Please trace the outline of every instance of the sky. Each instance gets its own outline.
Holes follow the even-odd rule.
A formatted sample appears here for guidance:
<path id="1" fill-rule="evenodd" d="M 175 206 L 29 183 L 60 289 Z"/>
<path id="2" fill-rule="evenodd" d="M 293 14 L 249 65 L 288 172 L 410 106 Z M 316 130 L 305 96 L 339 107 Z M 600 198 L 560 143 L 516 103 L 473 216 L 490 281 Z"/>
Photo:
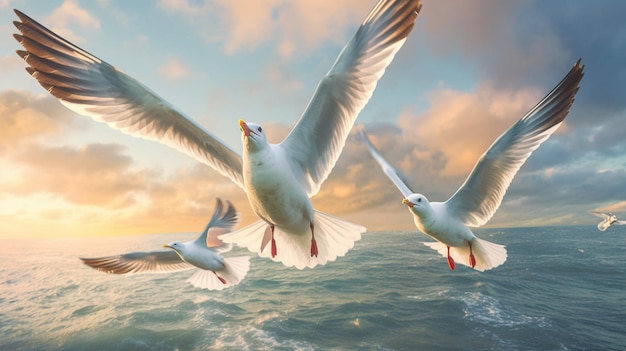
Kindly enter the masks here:
<path id="1" fill-rule="evenodd" d="M 0 238 L 118 235 L 201 231 L 210 217 L 217 196 L 232 201 L 246 224 L 257 220 L 242 190 L 204 164 L 159 143 L 132 137 L 66 109 L 25 72 L 26 65 L 14 52 L 22 48 L 14 39 L 15 7 L 80 47 L 133 76 L 239 152 L 241 147 L 238 119 L 261 123 L 272 142 L 280 142 L 303 112 L 318 83 L 374 4 L 375 0 L 262 0 L 256 1 L 196 0 L 125 1 L 119 0 L 0 0 L 0 233 Z M 528 111 L 559 82 L 580 57 L 586 72 L 568 118 L 552 137 L 531 155 L 514 179 L 500 207 L 486 227 L 574 225 L 597 224 L 589 210 L 626 211 L 626 21 L 626 2 L 562 0 L 549 1 L 447 0 L 422 0 L 423 6 L 412 33 L 387 70 L 357 121 L 357 128 L 365 128 L 380 152 L 403 173 L 413 191 L 424 194 L 431 201 L 445 201 L 458 189 L 482 153 L 505 130 Z M 369 231 L 416 230 L 399 191 L 384 175 L 353 132 L 335 168 L 313 201 L 315 208 L 366 226 Z"/>

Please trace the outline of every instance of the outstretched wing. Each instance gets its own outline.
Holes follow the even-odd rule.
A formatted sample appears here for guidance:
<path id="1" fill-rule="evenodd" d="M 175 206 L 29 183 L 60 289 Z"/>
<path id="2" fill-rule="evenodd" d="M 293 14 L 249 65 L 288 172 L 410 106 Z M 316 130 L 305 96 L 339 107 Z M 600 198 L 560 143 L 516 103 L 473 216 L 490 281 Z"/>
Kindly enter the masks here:
<path id="1" fill-rule="evenodd" d="M 289 155 L 292 168 L 298 174 L 301 184 L 309 196 L 315 195 L 333 168 L 345 144 L 346 138 L 358 115 L 370 98 L 379 80 L 396 53 L 400 49 L 413 27 L 421 6 L 420 0 L 380 0 L 362 24 L 355 35 L 343 49 L 334 65 L 325 77 L 321 80 L 313 97 L 297 124 L 280 146 L 288 150 L 285 154 Z"/>
<path id="2" fill-rule="evenodd" d="M 232 245 L 223 243 L 217 236 L 228 233 L 236 226 L 239 221 L 238 213 L 230 201 L 226 201 L 227 208 L 224 208 L 224 202 L 218 197 L 213 215 L 200 237 L 195 242 L 200 245 L 205 245 L 210 248 L 220 248 L 219 252 L 225 252 L 231 249 Z"/>
<path id="3" fill-rule="evenodd" d="M 603 219 L 605 219 L 609 217 L 610 215 L 608 213 L 596 211 L 590 211 L 590 213 L 594 215 Z"/>
<path id="4" fill-rule="evenodd" d="M 97 270 L 112 274 L 156 273 L 163 273 L 181 271 L 193 268 L 195 267 L 183 261 L 175 251 L 169 250 L 170 251 L 135 252 L 112 256 L 96 258 L 80 258 L 85 264 Z"/>
<path id="5" fill-rule="evenodd" d="M 516 173 L 533 151 L 539 147 L 560 125 L 567 115 L 579 88 L 579 83 L 583 76 L 583 67 L 579 59 L 562 81 L 545 97 L 523 117 L 497 139 L 480 159 L 462 186 L 445 204 L 449 212 L 467 225 L 475 227 L 483 225 L 493 216 L 500 204 L 504 195 Z"/>
<path id="6" fill-rule="evenodd" d="M 26 49 L 17 53 L 30 65 L 26 69 L 48 92 L 57 98 L 66 106 L 75 112 L 106 123 L 113 128 L 134 136 L 155 140 L 172 147 L 210 166 L 243 188 L 241 157 L 213 135 L 169 105 L 168 103 L 139 82 L 106 62 L 74 45 L 16 9 L 15 11 L 21 22 L 13 22 L 21 34 L 14 34 L 15 39 Z"/>
<path id="7" fill-rule="evenodd" d="M 393 167 L 383 158 L 375 147 L 371 143 L 365 131 L 361 130 L 360 135 L 372 157 L 376 160 L 381 167 L 383 171 L 388 177 L 396 186 L 398 188 L 405 198 L 413 193 L 413 192 L 405 182 L 399 172 Z"/>

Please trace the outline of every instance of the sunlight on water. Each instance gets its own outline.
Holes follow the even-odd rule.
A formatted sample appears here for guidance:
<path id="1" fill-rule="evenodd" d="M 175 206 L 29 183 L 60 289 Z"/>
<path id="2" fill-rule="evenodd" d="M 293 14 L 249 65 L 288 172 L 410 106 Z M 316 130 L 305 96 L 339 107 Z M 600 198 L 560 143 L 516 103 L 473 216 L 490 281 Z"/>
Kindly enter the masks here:
<path id="1" fill-rule="evenodd" d="M 78 256 L 96 257 L 126 252 L 160 249 L 162 242 L 191 239 L 196 234 L 28 240 L 18 239 L 1 242 L 3 261 L 8 263 L 0 266 L 0 350 L 54 349 L 75 350 L 107 349 L 112 350 L 144 349 L 149 350 L 428 350 L 467 349 L 569 350 L 619 347 L 626 344 L 623 309 L 615 307 L 625 305 L 626 233 L 599 233 L 587 227 L 574 228 L 531 228 L 483 231 L 491 240 L 507 245 L 509 259 L 504 265 L 483 274 L 462 266 L 451 272 L 444 258 L 420 243 L 427 238 L 411 232 L 367 233 L 346 256 L 325 266 L 299 271 L 259 257 L 253 257 L 250 273 L 238 287 L 217 292 L 197 289 L 184 281 L 194 272 L 124 276 L 103 274 L 82 264 Z M 235 249 L 232 255 L 248 254 L 247 250 Z"/>

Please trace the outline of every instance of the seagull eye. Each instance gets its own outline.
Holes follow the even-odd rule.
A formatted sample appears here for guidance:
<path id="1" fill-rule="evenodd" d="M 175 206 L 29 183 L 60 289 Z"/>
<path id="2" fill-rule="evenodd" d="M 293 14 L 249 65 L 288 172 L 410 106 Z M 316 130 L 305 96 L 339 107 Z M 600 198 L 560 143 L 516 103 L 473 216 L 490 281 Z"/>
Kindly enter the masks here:
<path id="1" fill-rule="evenodd" d="M 262 132 L 262 127 L 258 127 L 257 131 L 258 130 L 260 132 Z"/>
<path id="2" fill-rule="evenodd" d="M 422 199 L 420 198 L 418 198 L 418 202 L 421 202 Z"/>

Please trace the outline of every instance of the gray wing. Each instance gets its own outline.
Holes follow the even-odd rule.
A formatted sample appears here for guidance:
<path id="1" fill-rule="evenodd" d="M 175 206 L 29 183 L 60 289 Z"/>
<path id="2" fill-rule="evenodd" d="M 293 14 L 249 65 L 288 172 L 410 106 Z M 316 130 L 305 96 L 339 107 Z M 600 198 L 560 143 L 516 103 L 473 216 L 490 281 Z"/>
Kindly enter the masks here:
<path id="1" fill-rule="evenodd" d="M 173 272 L 191 269 L 193 266 L 183 261 L 173 249 L 167 251 L 139 252 L 135 252 L 112 256 L 96 258 L 80 258 L 85 264 L 97 270 L 112 274 L 154 273 L 160 273 Z"/>
<path id="2" fill-rule="evenodd" d="M 57 98 L 66 106 L 75 112 L 106 123 L 113 128 L 134 136 L 155 140 L 174 148 L 213 168 L 243 188 L 241 157 L 222 142 L 193 121 L 176 110 L 165 101 L 136 80 L 114 67 L 78 47 L 54 33 L 16 9 L 15 11 L 21 22 L 13 22 L 21 34 L 14 34 L 15 38 L 27 51 L 16 51 L 29 65 L 26 69 L 48 92 Z"/>
<path id="3" fill-rule="evenodd" d="M 228 233 L 239 223 L 239 217 L 237 211 L 230 201 L 226 201 L 226 208 L 224 208 L 224 203 L 219 197 L 216 201 L 214 212 L 208 224 L 200 236 L 195 242 L 199 245 L 206 245 L 206 247 L 219 249 L 219 252 L 229 252 L 233 245 L 223 243 L 217 236 Z"/>
<path id="4" fill-rule="evenodd" d="M 567 115 L 579 88 L 579 83 L 583 76 L 583 67 L 579 59 L 562 81 L 545 97 L 522 118 L 500 136 L 482 156 L 462 186 L 445 204 L 449 212 L 467 225 L 475 227 L 483 225 L 493 216 L 500 204 L 504 195 L 516 173 L 533 151 L 539 147 L 560 125 Z"/>
<path id="5" fill-rule="evenodd" d="M 365 131 L 361 130 L 360 133 L 362 139 L 371 155 L 378 163 L 381 167 L 383 171 L 387 176 L 396 186 L 398 188 L 405 198 L 412 194 L 413 192 L 404 181 L 402 177 L 398 171 L 393 167 L 382 157 L 378 151 L 371 143 Z"/>
<path id="6" fill-rule="evenodd" d="M 319 84 L 308 106 L 292 131 L 280 145 L 288 156 L 293 170 L 298 174 L 301 184 L 309 196 L 315 195 L 333 168 L 345 144 L 346 139 L 359 113 L 371 97 L 377 83 L 412 29 L 421 6 L 420 0 L 380 0 L 362 24 L 355 35 L 345 46 L 331 69 Z"/>

